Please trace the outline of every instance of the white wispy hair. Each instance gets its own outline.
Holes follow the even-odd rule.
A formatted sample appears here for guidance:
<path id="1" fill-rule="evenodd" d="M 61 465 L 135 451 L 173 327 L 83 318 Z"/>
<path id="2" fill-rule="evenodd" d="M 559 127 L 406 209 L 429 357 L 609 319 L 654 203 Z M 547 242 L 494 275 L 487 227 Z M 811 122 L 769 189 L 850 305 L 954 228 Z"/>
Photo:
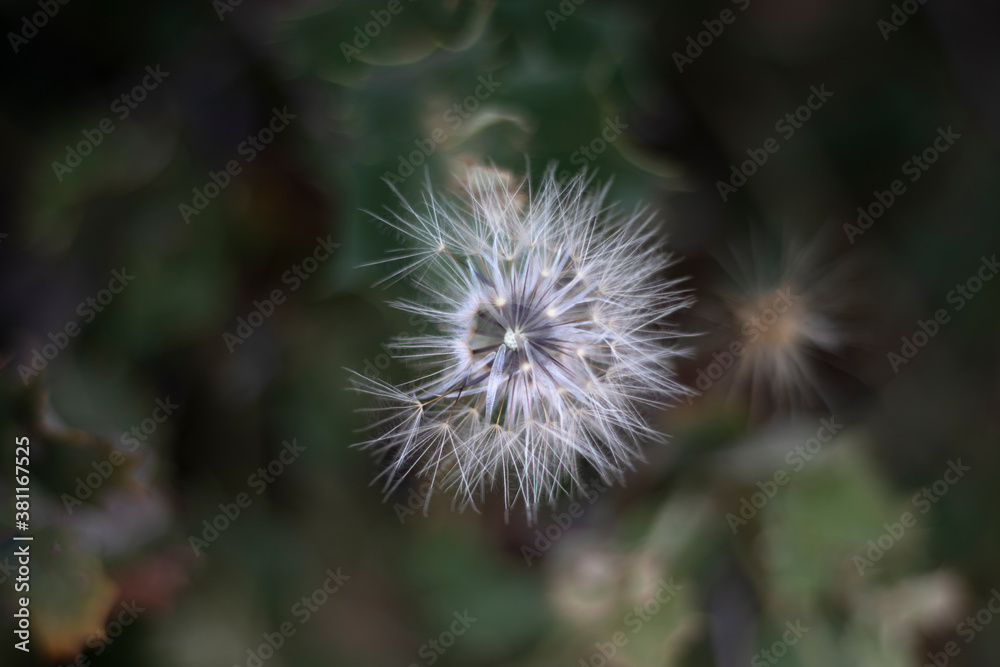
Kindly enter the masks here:
<path id="1" fill-rule="evenodd" d="M 585 464 L 605 482 L 623 481 L 623 473 L 642 457 L 642 441 L 662 438 L 646 419 L 646 410 L 667 405 L 686 390 L 674 380 L 673 361 L 681 353 L 674 344 L 680 335 L 666 322 L 669 315 L 690 304 L 687 293 L 662 274 L 672 260 L 661 250 L 654 214 L 641 207 L 628 214 L 604 203 L 610 183 L 592 193 L 593 177 L 583 173 L 560 183 L 552 166 L 535 192 L 494 169 L 472 168 L 464 182 L 464 196 L 437 197 L 428 183 L 419 210 L 403 200 L 403 210 L 378 219 L 412 240 L 412 246 L 386 261 L 402 262 L 385 281 L 410 277 L 423 299 L 392 302 L 394 307 L 430 321 L 435 333 L 395 340 L 396 356 L 418 367 L 424 376 L 402 387 L 355 373 L 355 388 L 378 399 L 372 426 L 378 435 L 359 445 L 391 459 L 383 473 L 388 494 L 411 472 L 430 479 L 430 489 L 450 490 L 464 509 L 491 489 L 502 488 L 507 509 L 522 500 L 532 521 L 538 505 L 579 488 Z"/>

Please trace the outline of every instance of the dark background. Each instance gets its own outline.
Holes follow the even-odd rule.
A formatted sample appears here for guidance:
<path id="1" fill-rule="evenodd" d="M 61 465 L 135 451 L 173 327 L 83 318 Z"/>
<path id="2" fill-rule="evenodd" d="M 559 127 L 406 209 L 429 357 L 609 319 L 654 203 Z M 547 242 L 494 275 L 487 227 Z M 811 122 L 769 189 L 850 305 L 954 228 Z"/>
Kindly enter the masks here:
<path id="1" fill-rule="evenodd" d="M 987 282 L 969 298 L 954 295 L 1000 248 L 997 142 L 1000 137 L 1000 8 L 986 0 L 901 2 L 891 31 L 892 3 L 849 0 L 750 0 L 737 3 L 400 0 L 401 11 L 347 62 L 343 47 L 389 2 L 262 2 L 130 2 L 70 0 L 15 49 L 10 39 L 40 7 L 32 2 L 3 2 L 0 228 L 0 411 L 3 556 L 12 555 L 14 439 L 31 438 L 32 653 L 25 657 L 5 632 L 2 664 L 92 664 L 185 667 L 247 664 L 264 639 L 288 621 L 296 628 L 267 665 L 600 665 L 618 635 L 613 665 L 758 665 L 795 621 L 810 629 L 779 658 L 783 665 L 924 665 L 932 654 L 952 665 L 993 665 L 1000 661 L 1000 626 L 967 624 L 998 587 L 998 282 Z M 451 190 L 474 163 L 537 179 L 552 160 L 566 170 L 595 169 L 625 206 L 644 201 L 661 211 L 665 240 L 699 303 L 679 323 L 692 337 L 679 376 L 700 393 L 654 419 L 672 439 L 654 446 L 623 487 L 600 492 L 567 521 L 568 499 L 531 526 L 493 497 L 479 513 L 453 513 L 447 499 L 434 495 L 425 518 L 419 479 L 386 500 L 370 482 L 380 466 L 356 448 L 364 400 L 347 391 L 349 368 L 400 381 L 409 370 L 386 359 L 383 343 L 422 326 L 384 305 L 408 287 L 372 288 L 385 269 L 363 266 L 399 243 L 365 211 L 399 204 L 382 179 L 404 161 L 422 163 L 397 187 L 415 202 L 425 181 Z M 287 299 L 240 345 L 222 338 L 277 288 Z M 753 341 L 744 326 L 765 311 L 779 288 L 798 295 L 791 311 Z M 779 148 L 724 202 L 718 186 L 771 137 Z M 241 171 L 188 222 L 180 209 L 233 159 Z M 249 163 L 239 146 L 284 108 L 295 118 Z M 914 182 L 903 164 L 932 145 L 941 127 L 961 136 Z M 350 579 L 303 623 L 294 606 L 338 569 Z M 295 291 L 282 277 L 316 249 L 318 238 L 340 245 Z M 123 119 L 113 103 L 158 66 L 169 74 Z M 814 85 L 834 93 L 789 137 L 775 123 L 807 102 Z M 77 310 L 124 268 L 135 279 L 97 314 Z M 262 488 L 250 478 L 293 439 L 305 450 Z M 115 126 L 70 172 L 54 167 L 106 118 Z M 858 236 L 858 207 L 870 208 L 899 178 L 906 190 Z M 153 416 L 157 399 L 179 406 L 134 448 L 121 436 Z M 813 458 L 785 458 L 818 432 L 823 420 L 842 425 Z M 633 613 L 671 577 L 681 591 L 638 624 Z M 251 502 L 213 539 L 204 527 L 243 492 Z M 113 471 L 79 504 L 65 499 L 111 460 Z M 12 575 L 0 573 L 5 629 L 15 606 Z M 70 322 L 80 328 L 50 360 L 38 356 Z M 444 634 L 466 610 L 476 621 L 452 643 Z M 740 507 L 770 487 L 772 496 L 739 523 Z M 971 469 L 953 484 L 934 485 L 958 460 Z M 124 630 L 112 624 L 134 607 L 144 611 Z M 888 534 L 908 511 L 916 520 L 896 538 Z M 937 332 L 910 350 L 921 321 Z M 609 143 L 598 140 L 615 121 L 624 130 Z M 477 101 L 480 76 L 499 84 Z M 442 655 L 426 647 L 431 638 L 450 645 Z"/>

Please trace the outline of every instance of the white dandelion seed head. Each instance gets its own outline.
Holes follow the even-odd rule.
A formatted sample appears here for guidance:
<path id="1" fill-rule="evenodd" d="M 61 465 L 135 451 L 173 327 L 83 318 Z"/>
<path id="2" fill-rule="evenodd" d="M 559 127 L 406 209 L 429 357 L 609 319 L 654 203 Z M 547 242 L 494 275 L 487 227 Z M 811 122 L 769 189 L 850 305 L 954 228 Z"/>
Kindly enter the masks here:
<path id="1" fill-rule="evenodd" d="M 463 197 L 439 198 L 428 185 L 419 210 L 403 201 L 404 210 L 380 219 L 413 241 L 393 259 L 402 263 L 386 277 L 387 282 L 409 277 L 423 298 L 394 302 L 395 307 L 429 320 L 434 332 L 396 341 L 397 356 L 421 370 L 422 377 L 402 387 L 357 375 L 356 388 L 378 399 L 377 437 L 360 444 L 391 459 L 383 474 L 388 493 L 410 472 L 430 479 L 432 489 L 451 490 L 462 507 L 471 506 L 490 489 L 502 489 L 507 508 L 522 500 L 531 521 L 539 504 L 554 501 L 561 492 L 579 489 L 587 465 L 605 482 L 622 481 L 624 471 L 642 456 L 641 443 L 660 434 L 647 423 L 646 409 L 667 404 L 686 390 L 674 380 L 675 338 L 668 316 L 690 303 L 687 294 L 662 274 L 671 261 L 661 249 L 654 216 L 641 208 L 626 214 L 604 203 L 607 187 L 591 193 L 592 178 L 583 173 L 561 184 L 552 167 L 536 191 L 487 169 L 470 171 Z"/>

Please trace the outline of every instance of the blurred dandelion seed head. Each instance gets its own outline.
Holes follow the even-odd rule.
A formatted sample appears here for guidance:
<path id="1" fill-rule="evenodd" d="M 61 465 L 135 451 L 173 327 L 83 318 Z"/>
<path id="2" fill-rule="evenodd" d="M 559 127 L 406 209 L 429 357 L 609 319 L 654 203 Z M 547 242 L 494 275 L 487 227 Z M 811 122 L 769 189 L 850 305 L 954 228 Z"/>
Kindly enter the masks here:
<path id="1" fill-rule="evenodd" d="M 428 185 L 419 209 L 403 201 L 404 210 L 380 219 L 414 242 L 391 259 L 400 263 L 384 280 L 410 278 L 423 299 L 395 301 L 394 307 L 431 320 L 435 333 L 397 340 L 395 351 L 423 374 L 414 382 L 401 386 L 357 375 L 356 388 L 378 400 L 374 425 L 378 436 L 360 445 L 391 459 L 383 474 L 388 493 L 410 472 L 430 478 L 433 489 L 451 490 L 463 508 L 492 488 L 502 489 L 507 508 L 521 500 L 532 520 L 538 505 L 578 487 L 584 462 L 607 482 L 619 480 L 641 455 L 642 441 L 659 436 L 644 417 L 644 409 L 665 405 L 685 390 L 674 381 L 675 333 L 666 318 L 690 302 L 675 280 L 662 277 L 671 260 L 660 250 L 655 216 L 640 208 L 628 214 L 604 203 L 608 187 L 591 192 L 592 178 L 583 173 L 558 183 L 553 166 L 533 193 L 530 185 L 495 169 L 469 169 L 463 197 L 438 197 Z"/>
<path id="2" fill-rule="evenodd" d="M 853 320 L 859 307 L 853 287 L 853 268 L 845 264 L 832 264 L 822 259 L 824 238 L 821 234 L 816 240 L 803 246 L 786 239 L 778 256 L 770 259 L 763 252 L 754 251 L 747 257 L 737 258 L 737 268 L 727 268 L 736 286 L 723 292 L 724 321 L 713 321 L 713 329 L 732 332 L 726 340 L 719 340 L 715 346 L 739 350 L 734 355 L 734 373 L 729 383 L 734 391 L 748 394 L 752 408 L 793 408 L 827 402 L 823 378 L 824 359 L 834 358 L 858 341 Z"/>

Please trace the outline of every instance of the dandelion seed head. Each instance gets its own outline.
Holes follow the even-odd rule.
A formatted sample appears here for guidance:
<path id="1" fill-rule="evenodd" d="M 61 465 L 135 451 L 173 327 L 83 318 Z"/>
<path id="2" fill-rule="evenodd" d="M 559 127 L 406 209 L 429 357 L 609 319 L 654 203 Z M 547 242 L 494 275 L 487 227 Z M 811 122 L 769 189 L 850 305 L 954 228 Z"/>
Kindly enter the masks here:
<path id="1" fill-rule="evenodd" d="M 833 369 L 828 360 L 841 359 L 844 352 L 858 342 L 855 320 L 860 309 L 855 288 L 855 272 L 852 264 L 826 259 L 827 235 L 822 232 L 806 245 L 785 237 L 777 250 L 766 251 L 752 244 L 752 251 L 737 254 L 731 268 L 724 262 L 734 284 L 724 292 L 725 315 L 716 328 L 720 332 L 728 330 L 731 335 L 723 337 L 712 346 L 730 349 L 738 341 L 740 353 L 734 360 L 732 378 L 726 378 L 729 392 L 747 397 L 753 414 L 768 414 L 776 410 L 796 410 L 803 407 L 825 404 L 829 407 L 831 371 L 847 370 L 842 361 Z"/>
<path id="2" fill-rule="evenodd" d="M 607 482 L 622 481 L 625 471 L 641 458 L 643 441 L 661 436 L 647 421 L 647 409 L 670 403 L 685 390 L 674 379 L 673 363 L 678 354 L 669 315 L 690 304 L 686 293 L 663 275 L 671 260 L 661 251 L 654 216 L 640 208 L 628 214 L 605 204 L 607 186 L 592 193 L 592 178 L 582 174 L 561 183 L 550 167 L 536 191 L 495 170 L 473 169 L 461 197 L 440 197 L 428 186 L 420 208 L 403 201 L 404 210 L 379 219 L 411 238 L 412 247 L 400 252 L 401 264 L 390 271 L 386 281 L 410 278 L 422 299 L 394 303 L 399 309 L 428 318 L 434 332 L 397 341 L 399 356 L 423 374 L 403 387 L 358 375 L 356 388 L 378 399 L 375 438 L 361 444 L 390 460 L 383 472 L 388 493 L 410 473 L 430 478 L 433 489 L 451 490 L 461 507 L 471 506 L 490 489 L 500 489 L 508 507 L 522 501 L 531 519 L 540 505 L 578 487 L 585 465 Z"/>

